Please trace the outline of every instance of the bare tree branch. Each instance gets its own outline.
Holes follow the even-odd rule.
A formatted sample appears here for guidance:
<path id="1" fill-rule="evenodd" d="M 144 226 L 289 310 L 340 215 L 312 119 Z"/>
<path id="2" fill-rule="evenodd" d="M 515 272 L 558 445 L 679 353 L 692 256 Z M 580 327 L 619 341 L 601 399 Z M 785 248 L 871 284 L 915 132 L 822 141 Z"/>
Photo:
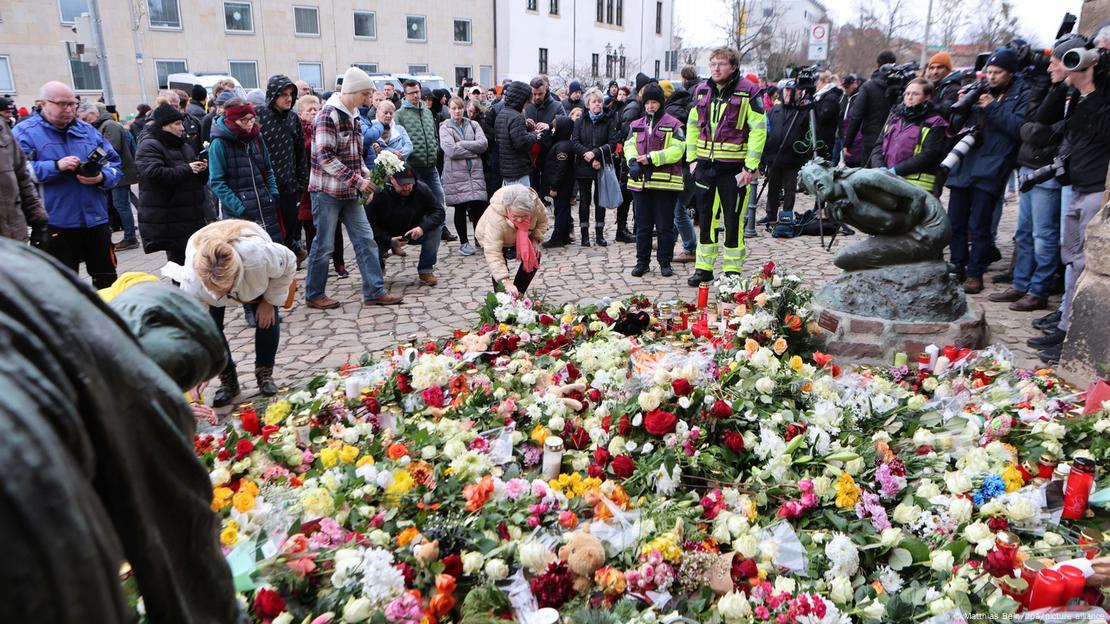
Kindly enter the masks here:
<path id="1" fill-rule="evenodd" d="M 967 0 L 939 0 L 936 6 L 937 12 L 934 24 L 936 28 L 937 38 L 943 48 L 949 51 L 963 37 L 971 21 L 967 7 Z"/>
<path id="2" fill-rule="evenodd" d="M 974 42 L 979 44 L 990 50 L 1007 42 L 1018 36 L 1019 28 L 1019 21 L 1010 0 L 981 0 L 977 16 L 972 33 Z"/>

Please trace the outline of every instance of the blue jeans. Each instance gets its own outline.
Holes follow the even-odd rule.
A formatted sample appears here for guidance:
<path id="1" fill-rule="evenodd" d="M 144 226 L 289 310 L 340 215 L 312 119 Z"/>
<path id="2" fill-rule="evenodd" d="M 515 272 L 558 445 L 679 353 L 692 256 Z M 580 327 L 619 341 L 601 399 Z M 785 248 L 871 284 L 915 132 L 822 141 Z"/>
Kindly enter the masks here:
<path id="1" fill-rule="evenodd" d="M 1048 298 L 1059 263 L 1060 239 L 1060 206 L 1061 190 L 1057 183 L 1055 188 L 1047 188 L 1042 184 L 1020 195 L 1018 223 L 1015 236 L 1016 244 L 1016 257 L 1013 269 L 1013 288 L 1043 298 Z"/>
<path id="2" fill-rule="evenodd" d="M 422 237 L 412 242 L 421 246 L 421 250 L 417 266 L 418 274 L 432 273 L 435 268 L 443 231 L 443 227 L 437 227 L 425 232 Z M 377 250 L 381 269 L 384 273 L 386 253 L 391 249 L 391 238 L 389 234 L 379 227 L 377 242 Z"/>
<path id="3" fill-rule="evenodd" d="M 123 226 L 124 236 L 123 240 L 131 241 L 136 239 L 135 227 L 135 223 L 130 202 L 129 189 L 128 185 L 120 185 L 110 190 L 112 202 L 120 217 L 122 228 Z"/>
<path id="4" fill-rule="evenodd" d="M 981 278 L 986 271 L 992 241 L 991 236 L 991 224 L 998 202 L 998 195 L 974 187 L 966 188 L 950 188 L 948 214 L 951 225 L 950 254 L 950 261 L 959 271 L 965 271 L 968 278 Z"/>
<path id="5" fill-rule="evenodd" d="M 695 254 L 696 250 L 697 239 L 692 220 L 688 211 L 680 196 L 674 208 L 674 231 L 677 232 L 682 242 L 682 247 L 685 252 L 689 254 Z"/>
<path id="6" fill-rule="evenodd" d="M 333 253 L 336 229 L 341 220 L 346 229 L 355 251 L 357 263 L 363 280 L 362 293 L 364 299 L 376 299 L 385 293 L 384 280 L 373 233 L 366 217 L 365 209 L 357 199 L 341 200 L 322 192 L 311 193 L 313 219 L 317 232 L 308 261 L 306 284 L 306 300 L 313 300 L 324 296 L 327 282 L 328 265 Z"/>
<path id="7" fill-rule="evenodd" d="M 418 180 L 425 183 L 432 192 L 440 206 L 445 207 L 445 197 L 441 179 L 436 167 L 413 167 L 413 170 Z"/>
<path id="8" fill-rule="evenodd" d="M 530 186 L 530 176 L 526 174 L 524 176 L 517 178 L 504 178 L 502 182 L 502 187 L 517 184 L 526 186 Z"/>

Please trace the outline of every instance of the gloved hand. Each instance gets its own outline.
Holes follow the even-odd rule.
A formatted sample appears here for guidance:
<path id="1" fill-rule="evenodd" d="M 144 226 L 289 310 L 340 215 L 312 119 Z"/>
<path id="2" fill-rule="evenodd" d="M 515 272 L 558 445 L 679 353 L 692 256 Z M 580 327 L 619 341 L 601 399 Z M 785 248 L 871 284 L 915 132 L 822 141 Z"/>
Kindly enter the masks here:
<path id="1" fill-rule="evenodd" d="M 31 229 L 29 241 L 32 247 L 43 249 L 46 248 L 49 238 L 48 226 L 47 222 L 36 222 L 31 224 Z"/>

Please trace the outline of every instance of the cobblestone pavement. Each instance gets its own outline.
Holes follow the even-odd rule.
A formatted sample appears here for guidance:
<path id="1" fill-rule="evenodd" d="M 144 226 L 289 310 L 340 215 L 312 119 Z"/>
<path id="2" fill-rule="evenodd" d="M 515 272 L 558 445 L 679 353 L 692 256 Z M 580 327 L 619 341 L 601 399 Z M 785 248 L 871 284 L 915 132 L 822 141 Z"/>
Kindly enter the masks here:
<path id="1" fill-rule="evenodd" d="M 350 276 L 341 280 L 331 270 L 326 293 L 343 303 L 340 309 L 325 311 L 311 309 L 303 304 L 304 269 L 298 273 L 302 292 L 293 309 L 281 312 L 282 336 L 274 375 L 279 384 L 296 385 L 305 382 L 318 371 L 356 361 L 364 351 L 377 352 L 411 335 L 441 336 L 476 323 L 478 309 L 491 285 L 482 252 L 466 258 L 458 253 L 458 243 L 442 243 L 436 271 L 438 287 L 426 287 L 417 282 L 416 261 L 420 250 L 413 246 L 406 257 L 389 257 L 386 269 L 386 288 L 406 296 L 403 305 L 387 307 L 361 305 L 361 282 L 348 237 L 346 255 Z M 622 297 L 640 293 L 654 298 L 693 300 L 696 291 L 685 284 L 694 264 L 675 264 L 676 276 L 661 278 L 653 258 L 652 271 L 640 279 L 629 274 L 635 260 L 634 245 L 613 243 L 615 228 L 610 215 L 607 231 L 610 246 L 583 248 L 576 245 L 544 252 L 538 276 L 529 292 L 555 304 L 584 301 L 604 296 Z M 753 270 L 770 260 L 802 277 L 815 290 L 839 272 L 815 236 L 775 240 L 763 231 L 758 238 L 748 241 L 747 270 Z M 1011 348 L 1021 366 L 1036 365 L 1036 353 L 1024 343 L 1032 335 L 1040 335 L 1028 322 L 1046 312 L 1024 313 L 1009 311 L 1006 304 L 987 302 L 987 295 L 1003 286 L 991 285 L 988 279 L 1005 270 L 1008 261 L 995 262 L 987 276 L 988 289 L 972 298 L 985 308 L 993 342 Z M 254 394 L 253 365 L 253 330 L 246 325 L 241 311 L 228 311 L 226 331 L 239 369 L 245 397 Z M 162 253 L 147 255 L 138 249 L 119 253 L 119 271 L 143 271 L 157 274 L 165 259 Z M 998 239 L 1004 258 L 1010 258 L 1017 207 L 1016 201 L 1007 201 Z M 862 234 L 837 239 L 835 250 L 860 239 Z M 797 210 L 806 210 L 813 201 L 799 194 Z M 1050 306 L 1058 305 L 1059 297 L 1052 298 Z"/>

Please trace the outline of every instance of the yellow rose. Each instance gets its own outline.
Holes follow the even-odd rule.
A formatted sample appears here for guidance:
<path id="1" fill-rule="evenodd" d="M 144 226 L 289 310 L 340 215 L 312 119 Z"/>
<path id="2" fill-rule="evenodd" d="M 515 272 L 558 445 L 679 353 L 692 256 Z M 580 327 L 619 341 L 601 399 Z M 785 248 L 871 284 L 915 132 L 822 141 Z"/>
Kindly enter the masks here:
<path id="1" fill-rule="evenodd" d="M 388 495 L 399 496 L 408 492 L 414 487 L 415 482 L 409 471 L 400 469 L 393 472 L 394 479 L 393 482 L 384 492 Z"/>
<path id="2" fill-rule="evenodd" d="M 223 529 L 220 534 L 220 541 L 223 546 L 233 546 L 238 540 L 238 532 L 236 528 L 230 526 Z"/>
<path id="3" fill-rule="evenodd" d="M 344 445 L 340 450 L 338 454 L 339 460 L 346 464 L 354 463 L 359 454 L 359 450 L 357 447 L 350 445 Z"/>
<path id="4" fill-rule="evenodd" d="M 375 462 L 372 456 L 368 455 L 364 455 L 359 458 L 355 465 L 357 467 L 361 467 L 368 464 L 374 464 Z"/>
<path id="5" fill-rule="evenodd" d="M 247 491 L 240 490 L 233 496 L 232 501 L 235 509 L 242 513 L 250 511 L 255 506 L 255 497 Z"/>
<path id="6" fill-rule="evenodd" d="M 804 365 L 801 357 L 795 354 L 789 361 L 790 368 L 796 372 L 800 372 Z"/>
<path id="7" fill-rule="evenodd" d="M 545 441 L 549 434 L 548 429 L 542 424 L 540 425 L 536 425 L 531 432 L 530 438 L 541 447 L 543 447 Z"/>
<path id="8" fill-rule="evenodd" d="M 338 458 L 338 452 L 332 448 L 325 448 L 320 451 L 319 457 L 322 464 L 325 469 L 330 468 L 336 465 Z"/>
<path id="9" fill-rule="evenodd" d="M 213 489 L 213 498 L 211 503 L 211 507 L 213 510 L 218 512 L 229 504 L 234 493 L 230 488 L 224 487 L 218 487 Z"/>
<path id="10" fill-rule="evenodd" d="M 334 510 L 334 500 L 330 493 L 324 488 L 317 487 L 302 493 L 301 500 L 304 509 L 312 518 L 316 518 L 330 515 Z"/>
<path id="11" fill-rule="evenodd" d="M 251 496 L 258 497 L 260 490 L 258 486 L 255 482 L 245 479 L 241 481 L 239 491 L 243 491 L 248 492 Z"/>

